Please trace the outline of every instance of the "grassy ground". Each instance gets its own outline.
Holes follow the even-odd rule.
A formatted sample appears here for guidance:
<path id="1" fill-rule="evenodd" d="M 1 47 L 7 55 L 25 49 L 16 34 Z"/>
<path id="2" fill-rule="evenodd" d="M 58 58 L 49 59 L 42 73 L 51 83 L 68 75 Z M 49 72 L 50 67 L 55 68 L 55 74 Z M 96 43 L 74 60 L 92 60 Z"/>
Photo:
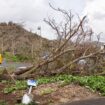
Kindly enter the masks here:
<path id="1" fill-rule="evenodd" d="M 42 77 L 36 80 L 38 81 L 38 85 L 37 89 L 33 92 L 34 94 L 39 93 L 37 94 L 41 96 L 40 99 L 42 98 L 42 99 L 47 97 L 52 97 L 53 95 L 53 98 L 48 100 L 50 104 L 54 98 L 58 95 L 59 96 L 60 98 L 62 90 L 63 89 L 65 93 L 62 94 L 66 94 L 64 96 L 67 96 L 66 98 L 65 100 L 67 100 L 67 98 L 69 95 L 68 96 L 66 95 L 69 94 L 73 94 L 78 92 L 79 91 L 80 93 L 78 94 L 82 94 L 80 91 L 83 91 L 83 94 L 84 96 L 89 95 L 92 91 L 93 92 L 92 94 L 97 92 L 103 96 L 105 96 L 105 77 L 103 76 L 80 76 L 64 75 L 56 75 L 58 76 L 46 77 Z M 0 85 L 1 84 L 2 84 L 5 86 L 3 87 L 1 92 L 6 95 L 6 94 L 10 95 L 12 95 L 10 94 L 15 95 L 19 97 L 22 97 L 23 93 L 25 93 L 28 88 L 27 85 L 26 81 L 16 81 L 16 84 L 14 84 L 9 81 L 1 81 Z M 74 88 L 75 91 L 76 92 L 72 93 L 72 92 Z M 89 89 L 91 92 L 88 94 L 88 91 Z M 84 90 L 86 89 L 84 88 L 88 89 L 88 90 Z M 75 87 L 76 87 L 78 88 L 75 89 Z M 75 97 L 75 95 L 72 96 Z M 35 100 L 37 98 L 36 96 Z M 80 87 L 85 87 L 83 88 Z M 60 96 L 59 95 L 57 94 L 60 94 Z M 13 97 L 15 96 L 10 96 Z M 16 96 L 16 98 L 15 101 L 17 98 Z M 69 100 L 70 100 L 70 98 L 68 99 Z M 2 104 L 5 105 L 7 104 Z M 2 99 L 1 101 L 3 101 Z M 41 101 L 43 100 L 39 100 Z M 0 105 L 2 105 L 1 103 Z M 72 90 L 69 90 L 70 89 Z M 50 96 L 49 95 L 50 93 Z"/>
<path id="2" fill-rule="evenodd" d="M 101 93 L 103 95 L 105 95 L 105 77 L 103 76 L 80 76 L 64 75 L 60 75 L 58 76 L 48 77 L 44 77 L 37 79 L 38 83 L 38 85 L 50 83 L 61 82 L 61 84 L 59 85 L 63 86 L 67 85 L 71 83 L 73 83 L 77 84 L 81 86 L 84 86 L 92 90 L 93 91 L 97 91 Z M 7 93 L 13 92 L 14 91 L 19 90 L 23 89 L 22 90 L 27 88 L 27 86 L 26 81 L 17 81 L 15 85 L 12 85 L 7 88 L 4 88 L 4 92 Z M 1 81 L 4 82 L 8 82 L 6 81 Z M 8 84 L 10 84 L 9 82 Z"/>

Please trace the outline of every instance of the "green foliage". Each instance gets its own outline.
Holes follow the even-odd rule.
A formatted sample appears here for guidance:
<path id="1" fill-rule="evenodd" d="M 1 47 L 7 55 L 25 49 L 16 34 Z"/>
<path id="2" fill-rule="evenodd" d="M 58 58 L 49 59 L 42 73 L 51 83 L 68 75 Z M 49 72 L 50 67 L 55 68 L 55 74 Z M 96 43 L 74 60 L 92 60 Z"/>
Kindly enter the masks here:
<path id="1" fill-rule="evenodd" d="M 4 56 L 8 62 L 9 61 L 18 62 L 19 60 L 17 56 L 13 55 L 9 52 L 5 52 Z"/>
<path id="2" fill-rule="evenodd" d="M 99 92 L 103 95 L 105 96 L 105 77 L 103 76 L 80 76 L 64 75 L 56 75 L 58 76 L 47 77 L 43 77 L 38 79 L 38 85 L 44 84 L 57 82 L 60 83 L 60 86 L 64 86 L 70 84 L 70 83 L 74 83 L 78 84 L 82 86 L 88 87 L 90 89 L 94 91 L 98 91 Z M 4 89 L 4 93 L 10 93 L 17 90 L 23 90 L 27 88 L 27 86 L 26 81 L 18 81 L 17 80 L 16 85 L 10 85 L 9 87 L 5 88 Z M 53 91 L 49 89 L 44 92 L 46 93 L 46 91 L 48 91 L 48 93 Z"/>
<path id="3" fill-rule="evenodd" d="M 8 87 L 4 88 L 3 92 L 6 93 L 10 93 L 17 90 L 23 90 L 27 88 L 27 86 L 26 81 L 16 81 L 16 84 L 14 85 L 9 85 Z"/>
<path id="4" fill-rule="evenodd" d="M 19 62 L 20 61 L 25 61 L 29 60 L 28 61 L 33 59 L 29 56 L 18 55 L 20 54 L 16 55 L 14 55 L 9 52 L 5 52 L 4 57 L 5 57 L 7 61 Z"/>
<path id="5" fill-rule="evenodd" d="M 55 90 L 51 88 L 47 88 L 41 91 L 41 95 L 44 95 L 49 94 L 55 91 Z"/>
<path id="6" fill-rule="evenodd" d="M 38 83 L 40 84 L 44 84 L 56 82 L 63 81 L 70 82 L 68 83 L 72 82 L 73 78 L 73 76 L 71 75 L 58 75 L 60 76 L 55 76 L 48 78 L 50 77 L 45 77 L 38 79 Z"/>
<path id="7" fill-rule="evenodd" d="M 60 86 L 64 86 L 70 84 L 70 83 L 74 83 L 78 84 L 82 86 L 88 87 L 90 89 L 94 91 L 98 91 L 103 95 L 105 95 L 105 77 L 101 76 L 85 76 L 81 77 L 83 76 L 79 76 L 65 75 L 59 75 L 61 76 L 57 76 L 48 78 L 47 77 L 41 78 L 37 81 L 39 81 L 39 84 L 44 84 L 49 83 L 62 81 L 60 84 Z"/>

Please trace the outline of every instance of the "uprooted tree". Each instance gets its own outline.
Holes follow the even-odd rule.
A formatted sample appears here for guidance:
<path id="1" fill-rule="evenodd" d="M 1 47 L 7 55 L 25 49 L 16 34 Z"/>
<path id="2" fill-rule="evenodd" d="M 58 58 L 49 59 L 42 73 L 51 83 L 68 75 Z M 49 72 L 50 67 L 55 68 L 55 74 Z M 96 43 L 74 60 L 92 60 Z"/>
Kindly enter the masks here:
<path id="1" fill-rule="evenodd" d="M 56 40 L 51 41 L 51 45 L 49 49 L 50 49 L 48 54 L 43 58 L 39 58 L 41 62 L 40 61 L 37 65 L 33 65 L 32 67 L 22 70 L 15 71 L 14 73 L 10 74 L 10 77 L 13 79 L 22 79 L 34 77 L 38 76 L 47 75 L 51 75 L 63 73 L 71 73 L 71 71 L 73 68 L 74 67 L 76 69 L 78 62 L 79 61 L 84 59 L 85 60 L 89 58 L 93 59 L 94 62 L 104 53 L 98 46 L 93 44 L 92 41 L 92 35 L 94 34 L 92 30 L 88 25 L 87 21 L 86 16 L 85 16 L 81 18 L 78 15 L 78 18 L 74 18 L 76 17 L 70 12 L 72 11 L 66 11 L 62 9 L 58 8 L 57 9 L 50 5 L 50 7 L 54 10 L 58 12 L 63 16 L 62 19 L 58 25 L 58 21 L 56 22 L 54 18 L 52 18 L 44 19 L 45 22 L 56 32 L 57 38 Z M 76 67 L 73 66 L 76 65 Z M 45 66 L 45 70 L 44 68 Z M 81 70 L 80 71 L 81 73 Z"/>

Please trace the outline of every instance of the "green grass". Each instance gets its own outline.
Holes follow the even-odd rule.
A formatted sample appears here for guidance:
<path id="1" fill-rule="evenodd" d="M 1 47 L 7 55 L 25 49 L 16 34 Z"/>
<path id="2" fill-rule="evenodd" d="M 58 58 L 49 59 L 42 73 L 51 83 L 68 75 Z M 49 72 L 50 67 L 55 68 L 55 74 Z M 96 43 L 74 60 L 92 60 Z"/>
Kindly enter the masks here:
<path id="1" fill-rule="evenodd" d="M 103 76 L 86 76 L 82 77 L 84 76 L 79 76 L 65 75 L 57 75 L 59 76 L 47 77 L 43 77 L 38 79 L 38 85 L 50 83 L 54 83 L 57 82 L 61 83 L 60 86 L 64 86 L 69 84 L 72 83 L 79 84 L 80 86 L 84 86 L 90 88 L 91 90 L 100 92 L 101 94 L 105 96 L 105 77 Z M 16 85 L 12 86 L 9 87 L 4 89 L 4 93 L 10 93 L 17 90 L 22 90 L 27 88 L 27 86 L 26 81 L 18 81 L 17 80 Z"/>
<path id="2" fill-rule="evenodd" d="M 7 61 L 18 62 L 27 61 L 31 61 L 32 59 L 30 56 L 22 55 L 17 54 L 19 55 L 13 55 L 13 54 L 9 52 L 5 52 L 3 55 L 3 58 L 6 58 Z"/>
<path id="3" fill-rule="evenodd" d="M 5 93 L 11 93 L 18 90 L 25 90 L 27 87 L 26 81 L 16 81 L 16 84 L 14 86 L 13 84 L 11 85 L 12 84 L 7 82 L 8 87 L 7 85 L 6 89 L 5 87 L 3 91 Z"/>
<path id="4" fill-rule="evenodd" d="M 91 90 L 100 92 L 101 94 L 105 96 L 105 77 L 103 76 L 79 76 L 65 75 L 58 75 L 60 76 L 49 77 L 51 78 L 46 77 L 38 79 L 39 84 L 43 84 L 55 82 L 63 81 L 61 85 L 63 86 L 67 85 L 71 83 L 75 83 L 80 85 L 81 86 L 89 87 Z"/>
<path id="5" fill-rule="evenodd" d="M 49 94 L 55 91 L 55 90 L 51 88 L 47 88 L 41 91 L 41 95 L 44 95 Z"/>

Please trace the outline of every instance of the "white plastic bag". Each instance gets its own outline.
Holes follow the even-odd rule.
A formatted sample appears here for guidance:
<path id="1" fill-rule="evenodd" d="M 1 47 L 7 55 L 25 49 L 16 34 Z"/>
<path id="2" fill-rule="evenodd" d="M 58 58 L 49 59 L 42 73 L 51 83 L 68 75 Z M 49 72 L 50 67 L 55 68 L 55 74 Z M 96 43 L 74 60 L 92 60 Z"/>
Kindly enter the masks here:
<path id="1" fill-rule="evenodd" d="M 27 105 L 28 104 L 32 102 L 32 97 L 27 94 L 24 94 L 23 98 L 22 99 L 22 103 Z"/>

